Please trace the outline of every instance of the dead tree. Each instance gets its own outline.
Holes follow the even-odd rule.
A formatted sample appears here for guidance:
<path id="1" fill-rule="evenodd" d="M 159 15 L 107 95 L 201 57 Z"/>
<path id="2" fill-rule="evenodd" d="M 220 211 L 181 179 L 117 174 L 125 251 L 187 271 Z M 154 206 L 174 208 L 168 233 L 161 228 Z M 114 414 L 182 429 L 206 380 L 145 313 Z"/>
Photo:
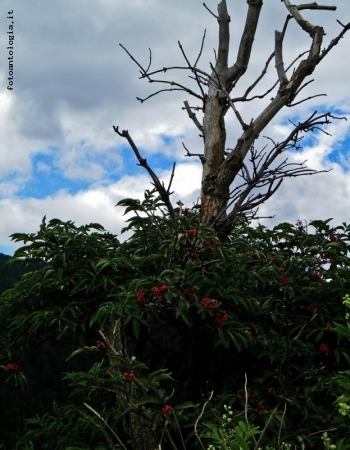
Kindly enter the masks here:
<path id="1" fill-rule="evenodd" d="M 142 102 L 164 91 L 183 91 L 194 97 L 197 103 L 193 107 L 185 100 L 183 108 L 200 132 L 204 146 L 203 154 L 194 155 L 185 147 L 188 156 L 199 156 L 203 167 L 201 187 L 201 218 L 203 222 L 210 222 L 219 234 L 224 237 L 234 225 L 238 216 L 244 215 L 252 218 L 256 217 L 257 208 L 274 194 L 285 178 L 320 173 L 306 167 L 304 163 L 291 165 L 285 157 L 281 162 L 276 161 L 281 154 L 292 147 L 298 148 L 305 132 L 316 129 L 326 132 L 321 128 L 332 119 L 340 119 L 329 113 L 319 114 L 315 111 L 307 120 L 294 125 L 294 129 L 290 133 L 281 143 L 268 139 L 273 148 L 256 150 L 256 141 L 267 126 L 283 107 L 291 107 L 311 98 L 296 100 L 302 90 L 314 80 L 307 79 L 326 56 L 350 28 L 350 23 L 344 25 L 338 21 L 341 31 L 326 48 L 321 48 L 325 33 L 322 27 L 311 23 L 303 18 L 301 10 L 321 10 L 336 11 L 336 6 L 325 6 L 314 3 L 296 5 L 287 0 L 282 0 L 287 10 L 287 17 L 280 31 L 275 30 L 275 46 L 262 71 L 241 96 L 233 97 L 234 89 L 247 70 L 263 4 L 263 0 L 247 0 L 248 8 L 244 27 L 235 62 L 231 64 L 229 58 L 230 32 L 230 18 L 227 8 L 226 0 L 222 0 L 218 6 L 218 14 L 211 13 L 218 20 L 219 32 L 218 46 L 215 55 L 215 64 L 210 64 L 210 73 L 198 67 L 205 40 L 205 32 L 200 50 L 195 62 L 191 64 L 180 42 L 178 43 L 186 64 L 181 67 L 166 67 L 156 70 L 151 70 L 152 55 L 150 50 L 149 65 L 145 68 L 120 44 L 134 62 L 138 65 L 142 79 L 165 86 L 144 99 L 137 98 Z M 310 38 L 311 42 L 308 50 L 300 55 L 285 68 L 283 49 L 283 42 L 291 19 L 295 21 Z M 117 126 L 113 128 L 117 133 L 128 140 L 136 155 L 140 165 L 145 167 L 151 175 L 154 184 L 171 215 L 175 214 L 170 201 L 170 186 L 166 189 L 140 154 L 135 144 L 127 131 L 120 132 Z M 225 117 L 229 109 L 233 111 L 242 130 L 231 150 L 226 148 L 226 134 Z M 268 104 L 250 121 L 246 122 L 239 111 L 240 104 L 266 98 L 272 96 Z M 186 70 L 196 82 L 197 90 L 193 90 L 175 81 L 158 78 L 161 74 L 172 70 Z M 276 68 L 276 82 L 267 90 L 261 94 L 253 94 L 265 74 L 272 60 Z M 196 116 L 202 114 L 202 121 Z"/>

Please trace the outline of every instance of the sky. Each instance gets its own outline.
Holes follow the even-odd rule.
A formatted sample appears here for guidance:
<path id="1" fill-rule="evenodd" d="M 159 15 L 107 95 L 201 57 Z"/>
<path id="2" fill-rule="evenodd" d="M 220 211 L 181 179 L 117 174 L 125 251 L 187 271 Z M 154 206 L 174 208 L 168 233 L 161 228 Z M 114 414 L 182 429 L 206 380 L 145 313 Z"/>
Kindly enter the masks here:
<path id="1" fill-rule="evenodd" d="M 151 47 L 153 68 L 186 65 L 178 46 L 179 40 L 190 60 L 196 60 L 205 28 L 206 40 L 199 67 L 208 72 L 217 46 L 218 25 L 216 21 L 199 0 L 50 0 L 2 0 L 0 14 L 0 253 L 12 254 L 17 245 L 11 241 L 10 235 L 19 232 L 36 232 L 44 215 L 49 219 L 73 220 L 77 225 L 99 222 L 110 232 L 119 235 L 125 221 L 122 208 L 114 206 L 124 197 L 141 198 L 145 189 L 150 189 L 150 179 L 137 162 L 125 139 L 113 132 L 113 125 L 128 130 L 140 151 L 165 184 L 169 179 L 173 162 L 177 163 L 173 188 L 172 203 L 181 200 L 188 208 L 197 203 L 200 193 L 201 167 L 199 159 L 186 157 L 182 142 L 193 153 L 203 153 L 203 144 L 197 129 L 183 109 L 183 101 L 193 102 L 186 92 L 169 92 L 160 94 L 141 104 L 135 97 L 145 98 L 160 87 L 139 79 L 139 69 L 118 44 L 122 43 L 142 65 L 147 66 Z M 319 94 L 328 95 L 316 97 L 295 107 L 282 110 L 263 134 L 281 142 L 290 129 L 289 119 L 302 122 L 315 111 L 321 113 L 330 112 L 349 119 L 334 121 L 325 129 L 331 136 L 316 132 L 306 136 L 301 150 L 288 154 L 290 163 L 307 160 L 307 166 L 314 169 L 332 171 L 312 176 L 285 180 L 275 196 L 260 208 L 259 215 L 275 217 L 259 220 L 268 227 L 284 221 L 292 222 L 334 218 L 333 223 L 350 222 L 350 82 L 349 32 L 317 68 L 300 99 Z M 275 0 L 265 0 L 248 70 L 235 89 L 233 96 L 240 96 L 263 69 L 266 60 L 273 50 L 275 29 L 282 30 L 286 12 L 285 3 Z M 349 0 L 324 0 L 325 4 L 337 6 L 337 11 L 302 11 L 306 19 L 325 28 L 324 47 L 342 30 L 336 19 L 346 24 L 350 19 Z M 242 0 L 227 0 L 231 23 L 230 64 L 234 63 L 248 5 Z M 291 22 L 284 43 L 284 57 L 286 66 L 298 55 L 310 47 L 310 37 Z M 232 149 L 242 133 L 232 114 L 227 117 L 227 147 Z M 259 114 L 264 106 L 264 101 L 244 103 L 240 112 L 248 121 Z M 273 62 L 255 94 L 260 94 L 276 81 L 276 71 Z M 196 88 L 186 71 L 172 71 L 167 78 Z M 207 7 L 216 13 L 217 0 L 206 0 Z M 9 79 L 9 51 L 13 57 L 13 79 Z M 262 136 L 258 144 L 262 148 L 268 141 Z"/>

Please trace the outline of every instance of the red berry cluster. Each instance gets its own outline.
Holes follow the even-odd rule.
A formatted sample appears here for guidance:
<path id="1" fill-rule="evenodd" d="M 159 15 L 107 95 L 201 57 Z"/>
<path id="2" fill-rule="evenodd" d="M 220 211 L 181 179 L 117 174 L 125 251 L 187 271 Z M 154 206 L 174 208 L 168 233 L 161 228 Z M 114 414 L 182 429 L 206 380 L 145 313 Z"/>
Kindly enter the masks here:
<path id="1" fill-rule="evenodd" d="M 322 342 L 319 347 L 318 350 L 318 351 L 326 356 L 328 356 L 330 351 L 330 347 L 326 344 Z"/>
<path id="2" fill-rule="evenodd" d="M 317 271 L 313 273 L 312 278 L 317 281 L 320 282 L 324 281 L 323 280 L 323 276 L 322 271 L 321 269 L 317 269 L 319 270 L 315 270 Z"/>
<path id="3" fill-rule="evenodd" d="M 169 287 L 168 286 L 164 284 L 163 286 L 157 287 L 158 286 L 153 287 L 153 293 L 156 299 L 158 300 L 162 300 L 163 298 L 163 293 L 169 291 Z"/>
<path id="4" fill-rule="evenodd" d="M 184 291 L 184 295 L 187 300 L 191 303 L 193 303 L 195 301 L 195 297 L 194 293 L 195 289 L 192 287 L 190 288 L 189 288 Z"/>
<path id="5" fill-rule="evenodd" d="M 330 260 L 328 258 L 324 257 L 318 257 L 316 258 L 317 262 L 318 265 L 322 265 L 330 262 Z"/>
<path id="6" fill-rule="evenodd" d="M 219 243 L 219 241 L 218 240 L 214 240 L 212 241 L 206 241 L 206 246 L 210 248 L 214 248 L 218 247 Z"/>
<path id="7" fill-rule="evenodd" d="M 33 328 L 31 328 L 30 330 L 29 328 L 28 335 L 28 336 L 33 337 L 37 335 L 37 331 Z"/>
<path id="8" fill-rule="evenodd" d="M 255 338 L 254 332 L 252 330 L 248 330 L 248 334 L 249 334 L 251 339 L 254 340 Z"/>
<path id="9" fill-rule="evenodd" d="M 19 365 L 16 363 L 7 363 L 6 367 L 6 371 L 9 372 L 18 372 L 19 368 Z"/>
<path id="10" fill-rule="evenodd" d="M 197 230 L 195 229 L 191 229 L 189 230 L 185 230 L 184 233 L 184 237 L 188 239 L 191 238 L 196 238 L 197 236 Z"/>
<path id="11" fill-rule="evenodd" d="M 148 294 L 145 290 L 139 290 L 137 293 L 137 301 L 140 303 L 145 304 L 149 304 L 150 302 L 150 300 Z"/>
<path id="12" fill-rule="evenodd" d="M 166 415 L 171 415 L 173 412 L 173 408 L 169 405 L 164 405 L 162 409 L 162 413 Z"/>
<path id="13" fill-rule="evenodd" d="M 306 305 L 306 310 L 311 313 L 313 311 L 314 305 L 310 303 L 307 307 Z"/>
<path id="14" fill-rule="evenodd" d="M 262 405 L 258 405 L 255 409 L 254 407 L 254 412 L 258 414 L 264 414 L 265 412 L 265 407 Z"/>
<path id="15" fill-rule="evenodd" d="M 278 281 L 283 285 L 284 285 L 288 284 L 290 280 L 286 277 L 284 275 L 284 269 L 282 268 L 281 267 L 278 271 Z"/>
<path id="16" fill-rule="evenodd" d="M 214 321 L 215 324 L 220 325 L 221 325 L 228 320 L 228 316 L 227 312 L 223 310 L 219 310 L 217 315 Z"/>
<path id="17" fill-rule="evenodd" d="M 102 352 L 106 351 L 106 345 L 105 343 L 101 341 L 97 341 L 96 344 L 96 350 L 100 352 Z"/>
<path id="18" fill-rule="evenodd" d="M 329 236 L 331 242 L 335 242 L 339 241 L 339 238 L 335 233 L 331 232 L 330 231 Z"/>
<path id="19" fill-rule="evenodd" d="M 135 376 L 134 371 L 130 370 L 123 372 L 123 375 L 125 383 L 132 383 L 134 380 Z"/>
<path id="20" fill-rule="evenodd" d="M 206 307 L 212 309 L 216 309 L 218 308 L 218 304 L 214 299 L 207 297 L 201 299 L 200 304 L 204 307 Z"/>

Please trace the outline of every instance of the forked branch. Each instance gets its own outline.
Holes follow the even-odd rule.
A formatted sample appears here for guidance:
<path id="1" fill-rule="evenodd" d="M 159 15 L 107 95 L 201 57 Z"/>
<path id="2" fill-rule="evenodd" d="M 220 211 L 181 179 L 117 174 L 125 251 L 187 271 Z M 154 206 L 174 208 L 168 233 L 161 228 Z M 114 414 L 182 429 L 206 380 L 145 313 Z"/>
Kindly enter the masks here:
<path id="1" fill-rule="evenodd" d="M 160 196 L 160 197 L 165 204 L 168 210 L 170 217 L 175 218 L 175 213 L 173 207 L 170 201 L 170 197 L 171 193 L 170 190 L 172 182 L 174 175 L 175 165 L 174 163 L 172 172 L 168 189 L 165 188 L 164 183 L 162 183 L 148 164 L 146 159 L 142 157 L 136 145 L 129 134 L 128 130 L 124 130 L 120 132 L 118 127 L 113 126 L 114 131 L 120 136 L 126 138 L 129 144 L 133 150 L 136 157 L 139 162 L 139 165 L 145 168 L 149 174 L 153 181 L 152 185 L 153 184 Z"/>

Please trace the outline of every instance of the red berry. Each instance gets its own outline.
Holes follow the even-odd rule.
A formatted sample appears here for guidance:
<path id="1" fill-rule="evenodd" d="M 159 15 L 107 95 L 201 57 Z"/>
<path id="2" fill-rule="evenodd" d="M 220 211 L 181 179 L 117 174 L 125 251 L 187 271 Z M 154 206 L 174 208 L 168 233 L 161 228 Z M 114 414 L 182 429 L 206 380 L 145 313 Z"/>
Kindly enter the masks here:
<path id="1" fill-rule="evenodd" d="M 171 415 L 173 412 L 173 408 L 169 405 L 164 405 L 162 409 L 162 413 L 166 415 Z"/>

